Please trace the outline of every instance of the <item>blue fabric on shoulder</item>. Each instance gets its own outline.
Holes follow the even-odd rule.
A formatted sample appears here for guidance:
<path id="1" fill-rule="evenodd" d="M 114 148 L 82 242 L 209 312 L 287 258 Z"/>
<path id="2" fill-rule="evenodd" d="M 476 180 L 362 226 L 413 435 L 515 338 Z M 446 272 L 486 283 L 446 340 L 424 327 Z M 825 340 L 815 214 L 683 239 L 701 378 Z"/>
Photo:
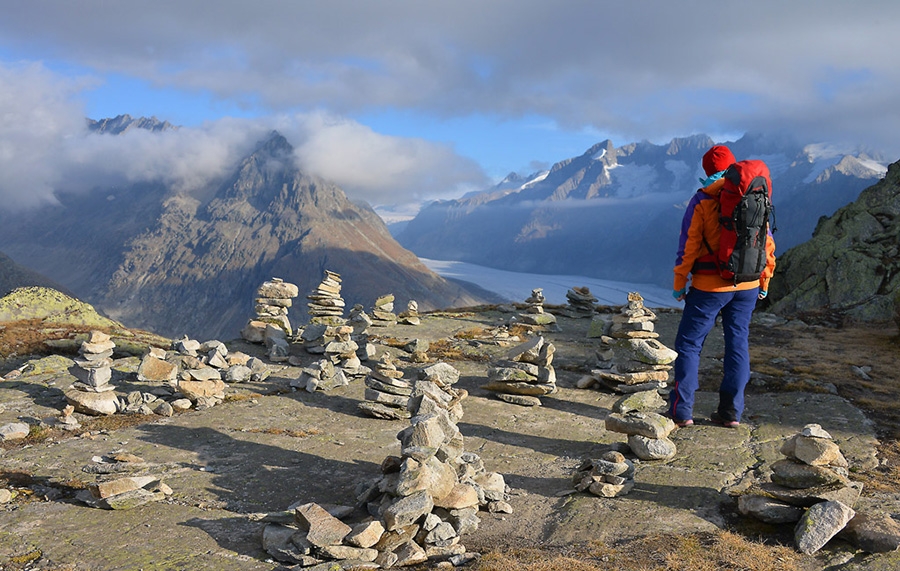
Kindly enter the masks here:
<path id="1" fill-rule="evenodd" d="M 699 178 L 699 182 L 700 182 L 703 188 L 704 188 L 723 177 L 725 170 L 713 174 L 707 178 Z"/>

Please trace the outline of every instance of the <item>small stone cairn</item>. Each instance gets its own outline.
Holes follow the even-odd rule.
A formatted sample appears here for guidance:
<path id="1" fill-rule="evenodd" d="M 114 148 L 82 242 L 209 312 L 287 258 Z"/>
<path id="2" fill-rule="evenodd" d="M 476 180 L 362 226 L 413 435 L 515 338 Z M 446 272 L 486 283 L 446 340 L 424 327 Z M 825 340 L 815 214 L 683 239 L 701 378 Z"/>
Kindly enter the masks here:
<path id="1" fill-rule="evenodd" d="M 597 496 L 608 498 L 624 496 L 633 489 L 635 468 L 633 462 L 617 451 L 611 450 L 602 454 L 600 459 L 589 459 L 582 463 L 573 475 L 573 483 L 576 490 L 581 492 L 586 491 Z"/>
<path id="2" fill-rule="evenodd" d="M 462 416 L 462 401 L 467 395 L 466 391 L 452 388 L 460 373 L 447 364 L 437 363 L 422 370 L 409 398 L 410 426 L 398 433 L 402 455 L 386 457 L 381 466 L 382 475 L 372 482 L 363 482 L 356 489 L 359 510 L 334 509 L 330 512 L 316 503 L 305 503 L 294 508 L 292 520 L 278 514 L 265 518 L 270 522 L 263 532 L 263 548 L 273 557 L 284 563 L 310 566 L 329 561 L 339 561 L 342 568 L 359 565 L 370 567 L 374 564 L 382 568 L 405 567 L 429 562 L 448 561 L 456 567 L 477 558 L 460 543 L 461 536 L 476 531 L 480 521 L 477 515 L 480 507 L 493 512 L 511 513 L 506 482 L 501 474 L 486 471 L 479 455 L 464 450 L 464 440 L 456 425 Z"/>
<path id="3" fill-rule="evenodd" d="M 312 323 L 323 323 L 334 324 L 343 323 L 343 315 L 345 303 L 341 296 L 342 280 L 340 275 L 329 270 L 325 270 L 323 279 L 314 291 L 308 295 L 308 312 Z"/>
<path id="4" fill-rule="evenodd" d="M 567 312 L 570 317 L 577 318 L 592 318 L 596 313 L 595 303 L 599 300 L 590 292 L 588 287 L 585 286 L 581 287 L 574 287 L 568 290 L 566 294 L 567 302 Z"/>
<path id="5" fill-rule="evenodd" d="M 627 443 L 633 454 L 642 460 L 667 460 L 673 458 L 677 452 L 676 445 L 667 437 L 677 427 L 672 420 L 660 414 L 653 412 L 632 411 L 627 413 L 612 413 L 605 419 L 605 426 L 606 430 L 627 435 Z"/>
<path id="6" fill-rule="evenodd" d="M 628 303 L 609 322 L 599 315 L 593 319 L 591 336 L 600 337 L 603 347 L 597 354 L 599 366 L 577 382 L 578 388 L 604 387 L 620 393 L 629 393 L 647 391 L 666 391 L 671 369 L 677 353 L 657 340 L 659 334 L 654 331 L 655 314 L 644 306 L 642 295 L 632 291 L 628 296 Z"/>
<path id="7" fill-rule="evenodd" d="M 78 412 L 94 415 L 107 415 L 117 413 L 119 406 L 118 397 L 114 391 L 114 386 L 110 384 L 112 359 L 115 345 L 108 334 L 93 330 L 79 348 L 80 358 L 75 360 L 75 365 L 68 370 L 78 379 L 64 394 L 68 403 Z"/>
<path id="8" fill-rule="evenodd" d="M 862 483 L 849 481 L 848 463 L 829 433 L 817 424 L 808 424 L 798 433 L 786 440 L 780 451 L 786 458 L 772 464 L 771 482 L 759 485 L 738 498 L 738 508 L 741 513 L 767 523 L 797 523 L 795 529 L 795 543 L 798 550 L 806 554 L 815 553 L 854 519 L 855 512 L 853 508 L 862 490 Z"/>
<path id="9" fill-rule="evenodd" d="M 527 325 L 534 329 L 555 326 L 557 322 L 556 316 L 550 313 L 546 313 L 543 306 L 545 299 L 543 292 L 543 288 L 536 288 L 531 291 L 531 296 L 525 300 L 526 308 L 524 313 L 521 313 L 514 317 L 515 322 Z"/>
<path id="10" fill-rule="evenodd" d="M 286 336 L 291 336 L 293 332 L 287 310 L 292 306 L 292 300 L 300 294 L 296 285 L 285 282 L 280 278 L 273 278 L 261 285 L 256 292 L 255 305 L 255 317 L 250 319 L 247 324 L 241 332 L 242 338 L 251 343 L 263 343 L 267 338 L 267 325 L 272 325 L 283 331 Z"/>
<path id="11" fill-rule="evenodd" d="M 407 305 L 407 310 L 398 315 L 398 323 L 403 324 L 416 326 L 421 324 L 421 320 L 418 313 L 418 303 L 414 300 L 410 300 Z"/>
<path id="12" fill-rule="evenodd" d="M 117 452 L 104 457 L 94 457 L 94 462 L 82 468 L 83 473 L 98 474 L 98 479 L 76 495 L 76 499 L 94 508 L 113 510 L 127 510 L 154 501 L 161 501 L 172 495 L 173 491 L 159 476 L 146 474 L 153 466 L 137 456 L 124 452 Z M 123 473 L 130 473 L 134 475 L 123 476 Z"/>
<path id="13" fill-rule="evenodd" d="M 367 332 L 368 328 L 373 325 L 373 321 L 365 311 L 363 304 L 355 304 L 349 312 L 348 319 L 348 324 L 352 326 L 354 330 L 354 333 L 359 335 Z"/>
<path id="14" fill-rule="evenodd" d="M 393 420 L 411 418 L 407 407 L 412 390 L 412 383 L 403 379 L 404 373 L 396 367 L 390 354 L 385 351 L 365 378 L 366 389 L 364 395 L 366 401 L 359 403 L 358 408 L 364 413 L 372 417 Z"/>
<path id="15" fill-rule="evenodd" d="M 393 325 L 397 323 L 397 316 L 393 313 L 394 309 L 394 304 L 395 298 L 393 294 L 386 294 L 377 298 L 371 311 L 371 315 L 372 325 L 378 327 L 383 327 Z"/>
<path id="16" fill-rule="evenodd" d="M 503 360 L 498 361 L 488 372 L 488 383 L 482 387 L 494 392 L 498 399 L 524 406 L 541 406 L 539 397 L 556 392 L 556 374 L 552 364 L 555 348 L 553 344 L 545 341 L 541 335 L 510 349 Z"/>

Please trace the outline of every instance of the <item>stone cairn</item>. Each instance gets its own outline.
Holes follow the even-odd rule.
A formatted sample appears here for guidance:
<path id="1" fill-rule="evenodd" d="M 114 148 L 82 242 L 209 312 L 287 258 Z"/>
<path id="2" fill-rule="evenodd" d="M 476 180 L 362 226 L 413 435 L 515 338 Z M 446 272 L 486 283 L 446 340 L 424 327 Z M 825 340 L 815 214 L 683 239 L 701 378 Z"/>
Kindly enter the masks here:
<path id="1" fill-rule="evenodd" d="M 117 393 L 109 382 L 111 375 L 112 355 L 115 345 L 108 335 L 93 331 L 80 348 L 81 357 L 70 370 L 78 380 L 65 393 L 68 404 L 57 418 L 47 419 L 48 424 L 71 430 L 80 426 L 73 412 L 93 416 L 117 414 L 115 413 L 171 416 L 177 411 L 208 408 L 223 402 L 226 383 L 257 382 L 265 379 L 271 371 L 264 362 L 240 352 L 229 352 L 224 343 L 214 340 L 201 343 L 186 337 L 174 343 L 171 350 L 151 346 L 137 367 L 136 381 L 149 385 L 145 390 L 133 390 L 124 395 Z"/>
<path id="2" fill-rule="evenodd" d="M 407 305 L 407 310 L 398 315 L 398 323 L 403 324 L 416 326 L 422 324 L 418 312 L 418 303 L 414 300 L 410 300 Z"/>
<path id="3" fill-rule="evenodd" d="M 355 304 L 348 313 L 348 324 L 352 326 L 354 330 L 354 333 L 358 335 L 366 333 L 369 327 L 373 326 L 373 321 L 364 310 L 364 306 L 361 304 Z"/>
<path id="4" fill-rule="evenodd" d="M 464 441 L 456 425 L 462 417 L 462 401 L 468 394 L 451 386 L 459 379 L 459 372 L 443 362 L 422 369 L 409 398 L 410 426 L 398 433 L 402 455 L 386 457 L 381 466 L 382 475 L 374 481 L 361 483 L 356 490 L 357 510 L 331 510 L 343 518 L 337 517 L 316 503 L 304 503 L 294 508 L 291 520 L 279 514 L 267 517 L 268 524 L 263 533 L 263 548 L 273 557 L 285 563 L 307 566 L 338 560 L 343 569 L 356 564 L 368 567 L 373 563 L 382 568 L 402 567 L 446 560 L 457 567 L 478 557 L 460 544 L 461 536 L 476 531 L 480 521 L 477 515 L 480 507 L 498 513 L 511 513 L 506 483 L 501 473 L 487 472 L 479 455 L 464 450 Z"/>
<path id="5" fill-rule="evenodd" d="M 580 492 L 586 491 L 597 496 L 608 498 L 623 496 L 630 492 L 634 485 L 634 477 L 635 469 L 634 464 L 618 451 L 611 450 L 602 454 L 600 459 L 588 459 L 579 466 L 573 476 L 573 483 L 576 490 Z"/>
<path id="6" fill-rule="evenodd" d="M 573 287 L 567 291 L 566 295 L 567 301 L 567 312 L 570 317 L 577 318 L 590 318 L 594 316 L 596 312 L 595 304 L 598 300 L 590 291 L 589 287 Z"/>
<path id="7" fill-rule="evenodd" d="M 393 420 L 411 418 L 407 406 L 412 390 L 412 383 L 403 379 L 404 373 L 396 367 L 390 354 L 386 351 L 375 364 L 366 377 L 365 382 L 366 387 L 364 395 L 366 400 L 357 406 L 364 413 L 372 417 Z"/>
<path id="8" fill-rule="evenodd" d="M 76 499 L 94 508 L 113 510 L 127 510 L 154 501 L 161 501 L 172 495 L 173 491 L 159 476 L 146 474 L 153 466 L 137 456 L 124 452 L 116 452 L 104 457 L 95 457 L 94 462 L 83 467 L 82 472 L 99 475 L 97 481 L 88 485 L 76 495 Z M 134 474 L 122 476 L 129 473 Z"/>
<path id="9" fill-rule="evenodd" d="M 341 296 L 342 279 L 340 275 L 329 270 L 325 270 L 323 278 L 315 290 L 307 296 L 308 302 L 308 312 L 313 323 L 325 323 L 334 324 L 343 323 L 343 315 L 345 303 Z"/>
<path id="10" fill-rule="evenodd" d="M 393 313 L 394 309 L 394 301 L 395 299 L 393 294 L 386 294 L 377 298 L 371 311 L 371 318 L 373 326 L 383 327 L 393 325 L 397 323 L 397 316 Z"/>
<path id="11" fill-rule="evenodd" d="M 605 419 L 605 426 L 606 430 L 627 435 L 627 444 L 633 454 L 641 460 L 667 460 L 673 458 L 677 452 L 676 445 L 667 437 L 677 427 L 672 420 L 658 413 L 650 412 L 631 411 L 627 413 L 612 413 Z"/>
<path id="12" fill-rule="evenodd" d="M 546 313 L 543 306 L 545 299 L 543 292 L 543 288 L 536 288 L 531 291 L 531 296 L 525 300 L 526 309 L 524 313 L 520 313 L 513 318 L 514 322 L 524 324 L 534 329 L 544 328 L 556 325 L 557 321 L 556 316 L 550 313 Z"/>
<path id="13" fill-rule="evenodd" d="M 110 382 L 112 360 L 115 344 L 109 335 L 99 331 L 92 331 L 79 348 L 80 358 L 75 360 L 75 365 L 68 370 L 78 379 L 65 393 L 66 400 L 76 411 L 88 414 L 115 414 L 119 408 L 119 400 Z"/>
<path id="14" fill-rule="evenodd" d="M 849 527 L 847 535 L 869 549 L 878 549 L 858 538 L 866 535 L 848 524 L 856 520 L 853 508 L 862 490 L 862 483 L 849 481 L 848 463 L 829 433 L 817 424 L 809 424 L 782 445 L 781 452 L 786 458 L 772 464 L 771 481 L 757 486 L 738 498 L 738 508 L 741 513 L 767 523 L 796 523 L 794 538 L 797 549 L 806 554 L 815 553 L 845 527 Z M 894 524 L 894 536 L 891 545 L 895 550 L 900 545 Z M 886 529 L 882 529 L 880 534 L 885 535 Z"/>
<path id="15" fill-rule="evenodd" d="M 577 382 L 578 388 L 604 387 L 620 393 L 630 393 L 648 391 L 666 391 L 673 362 L 677 356 L 676 352 L 658 341 L 658 334 L 654 330 L 655 314 L 644 306 L 642 295 L 632 291 L 628 296 L 628 303 L 610 320 L 598 316 L 594 318 L 589 336 L 599 337 L 604 347 L 597 352 L 597 368 Z"/>
<path id="16" fill-rule="evenodd" d="M 368 341 L 364 334 L 353 336 L 354 328 L 350 325 L 328 325 L 321 323 L 311 323 L 304 328 L 299 336 L 306 351 L 311 354 L 319 354 L 324 356 L 310 366 L 303 368 L 300 377 L 291 382 L 291 386 L 313 392 L 317 390 L 329 390 L 339 386 L 343 386 L 358 378 L 364 378 L 371 370 L 361 363 L 367 361 L 374 352 L 374 347 Z M 301 359 L 292 357 L 294 365 L 302 365 Z"/>
<path id="17" fill-rule="evenodd" d="M 300 294 L 296 285 L 285 282 L 280 278 L 273 278 L 263 283 L 257 290 L 254 307 L 255 317 L 250 320 L 241 332 L 241 337 L 250 343 L 264 343 L 268 337 L 266 333 L 274 330 L 266 327 L 270 325 L 283 331 L 285 336 L 291 336 L 293 332 L 287 310 L 292 306 L 292 300 Z"/>
<path id="18" fill-rule="evenodd" d="M 556 392 L 556 375 L 552 363 L 555 347 L 551 342 L 545 342 L 544 337 L 538 336 L 509 350 L 504 359 L 497 362 L 488 371 L 488 383 L 482 387 L 493 392 L 500 400 L 525 406 L 541 406 L 539 397 Z"/>

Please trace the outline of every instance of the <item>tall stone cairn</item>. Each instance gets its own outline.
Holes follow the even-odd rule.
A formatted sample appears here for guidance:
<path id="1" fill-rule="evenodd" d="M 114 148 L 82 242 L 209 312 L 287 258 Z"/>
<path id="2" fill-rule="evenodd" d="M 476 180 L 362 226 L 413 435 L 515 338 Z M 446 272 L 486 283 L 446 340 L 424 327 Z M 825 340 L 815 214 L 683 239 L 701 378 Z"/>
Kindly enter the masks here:
<path id="1" fill-rule="evenodd" d="M 373 326 L 381 327 L 393 325 L 397 323 L 397 316 L 393 313 L 394 309 L 394 304 L 395 298 L 393 294 L 387 294 L 379 297 L 376 300 L 370 314 Z"/>
<path id="2" fill-rule="evenodd" d="M 546 327 L 555 326 L 557 322 L 556 316 L 545 312 L 544 307 L 545 298 L 543 292 L 543 288 L 535 288 L 525 302 L 526 307 L 524 312 L 517 315 L 514 319 L 515 322 L 527 325 L 533 329 L 538 329 Z"/>
<path id="3" fill-rule="evenodd" d="M 367 515 L 362 517 L 351 512 L 341 520 L 313 502 L 296 507 L 294 522 L 270 523 L 264 530 L 263 547 L 273 557 L 285 563 L 309 566 L 327 561 L 342 561 L 347 564 L 373 563 L 383 568 L 404 567 L 429 562 L 448 561 L 457 567 L 478 556 L 467 552 L 460 537 L 477 530 L 480 520 L 477 515 L 480 508 L 495 512 L 511 513 L 507 486 L 501 473 L 487 472 L 479 455 L 464 450 L 464 440 L 457 426 L 463 412 L 461 404 L 467 393 L 452 386 L 459 377 L 458 371 L 444 363 L 437 363 L 420 371 L 409 399 L 410 425 L 398 433 L 400 456 L 387 456 L 382 463 L 380 476 L 373 481 L 360 483 L 356 491 L 357 501 Z"/>
<path id="4" fill-rule="evenodd" d="M 578 381 L 577 386 L 581 388 L 604 387 L 620 393 L 630 393 L 646 391 L 659 391 L 666 392 L 673 362 L 677 356 L 676 352 L 658 341 L 658 334 L 654 330 L 655 313 L 644 306 L 642 295 L 632 291 L 628 296 L 628 303 L 610 320 L 597 315 L 592 322 L 590 336 L 599 336 L 603 347 L 597 352 L 598 361 L 596 369 Z"/>
<path id="5" fill-rule="evenodd" d="M 372 417 L 393 420 L 411 418 L 407 407 L 412 390 L 412 382 L 403 379 L 404 373 L 396 367 L 390 354 L 385 351 L 373 366 L 366 377 L 365 382 L 366 387 L 364 395 L 366 400 L 358 405 L 359 409 L 364 413 Z"/>
<path id="6" fill-rule="evenodd" d="M 556 374 L 552 364 L 555 348 L 553 344 L 545 341 L 542 336 L 538 336 L 509 350 L 504 359 L 497 361 L 488 371 L 488 383 L 482 387 L 494 392 L 498 399 L 524 406 L 541 406 L 540 396 L 556 392 Z"/>
<path id="7" fill-rule="evenodd" d="M 345 303 L 341 296 L 342 280 L 340 275 L 329 270 L 325 270 L 323 278 L 315 290 L 306 296 L 309 301 L 307 305 L 312 323 L 325 323 L 335 325 L 343 322 L 343 315 Z"/>
<path id="8" fill-rule="evenodd" d="M 592 318 L 596 313 L 595 305 L 598 300 L 590 291 L 588 287 L 584 286 L 582 287 L 574 287 L 568 290 L 566 294 L 567 302 L 567 312 L 570 317 L 577 318 Z"/>
<path id="9" fill-rule="evenodd" d="M 786 457 L 772 464 L 771 481 L 755 486 L 738 498 L 739 511 L 744 515 L 769 523 L 797 523 L 795 530 L 795 543 L 798 550 L 807 554 L 815 553 L 847 525 L 855 514 L 853 508 L 860 496 L 864 484 L 849 480 L 849 464 L 829 433 L 817 424 L 808 424 L 799 432 L 786 440 L 779 451 Z"/>
<path id="10" fill-rule="evenodd" d="M 243 339 L 252 343 L 264 343 L 266 339 L 266 325 L 272 325 L 282 330 L 286 336 L 291 336 L 293 332 L 287 310 L 292 306 L 293 299 L 299 295 L 299 290 L 296 285 L 285 282 L 280 278 L 273 278 L 261 285 L 256 292 L 255 305 L 255 317 L 251 318 L 240 334 Z"/>
<path id="11" fill-rule="evenodd" d="M 645 412 L 633 411 L 624 414 L 612 413 L 605 419 L 605 426 L 606 430 L 627 435 L 627 443 L 633 454 L 642 460 L 667 460 L 673 458 L 677 452 L 676 446 L 668 437 L 676 427 L 672 420 L 660 414 L 653 412 Z"/>
<path id="12" fill-rule="evenodd" d="M 114 391 L 114 386 L 110 385 L 112 360 L 115 344 L 108 334 L 98 331 L 92 331 L 86 340 L 81 343 L 79 350 L 79 356 L 69 371 L 78 380 L 64 393 L 68 403 L 78 412 L 91 415 L 108 415 L 116 413 L 119 407 L 118 398 Z"/>

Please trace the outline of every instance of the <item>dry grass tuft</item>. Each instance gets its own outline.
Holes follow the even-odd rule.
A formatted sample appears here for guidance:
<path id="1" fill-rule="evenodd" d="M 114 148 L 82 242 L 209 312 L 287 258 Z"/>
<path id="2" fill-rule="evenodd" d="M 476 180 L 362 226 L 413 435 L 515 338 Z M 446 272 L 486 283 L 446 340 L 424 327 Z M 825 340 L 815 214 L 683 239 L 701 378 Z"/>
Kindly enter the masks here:
<path id="1" fill-rule="evenodd" d="M 723 569 L 749 571 L 801 571 L 801 556 L 790 547 L 766 545 L 727 531 L 714 533 L 698 533 L 686 535 L 664 534 L 633 539 L 611 546 L 596 542 L 586 545 L 552 549 L 516 548 L 488 552 L 472 567 L 473 571 L 598 571 L 612 569 L 619 571 L 718 571 Z"/>
<path id="2" fill-rule="evenodd" d="M 297 438 L 306 438 L 315 435 L 319 435 L 323 432 L 317 429 L 302 430 L 278 428 L 270 427 L 272 428 L 251 429 L 243 430 L 246 432 L 262 434 L 287 436 Z"/>

